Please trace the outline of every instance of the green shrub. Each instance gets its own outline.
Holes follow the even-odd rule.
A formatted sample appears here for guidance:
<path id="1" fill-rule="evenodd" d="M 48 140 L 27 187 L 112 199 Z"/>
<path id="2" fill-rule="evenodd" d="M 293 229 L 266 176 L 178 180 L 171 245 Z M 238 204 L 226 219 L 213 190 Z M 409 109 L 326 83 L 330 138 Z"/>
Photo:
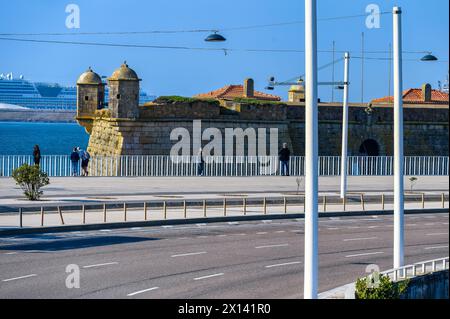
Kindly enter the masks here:
<path id="1" fill-rule="evenodd" d="M 355 299 L 399 299 L 401 295 L 405 292 L 408 286 L 409 282 L 408 280 L 396 283 L 392 282 L 388 275 L 379 275 L 379 281 L 375 286 L 374 277 L 370 277 L 362 278 L 358 279 L 356 284 Z"/>
<path id="2" fill-rule="evenodd" d="M 249 98 L 234 98 L 233 101 L 237 103 L 247 104 L 254 105 L 276 105 L 281 106 L 286 105 L 285 103 L 277 101 L 273 101 L 261 100 Z"/>
<path id="3" fill-rule="evenodd" d="M 48 175 L 40 170 L 39 166 L 33 165 L 24 164 L 13 171 L 12 176 L 16 183 L 16 184 L 20 186 L 24 193 L 27 198 L 32 201 L 37 200 L 41 197 L 43 193 L 40 189 L 45 186 L 49 184 L 49 180 Z"/>
<path id="4" fill-rule="evenodd" d="M 191 104 L 199 102 L 209 103 L 210 104 L 219 105 L 219 101 L 214 99 L 206 99 L 194 98 L 178 96 L 161 96 L 152 102 L 154 103 L 169 104 L 186 103 Z"/>

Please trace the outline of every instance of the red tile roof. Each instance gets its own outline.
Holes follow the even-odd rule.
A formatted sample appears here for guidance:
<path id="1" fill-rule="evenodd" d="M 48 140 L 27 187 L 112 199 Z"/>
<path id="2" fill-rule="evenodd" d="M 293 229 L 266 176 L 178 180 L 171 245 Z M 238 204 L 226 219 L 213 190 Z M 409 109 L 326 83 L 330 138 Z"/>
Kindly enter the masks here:
<path id="1" fill-rule="evenodd" d="M 449 103 L 449 94 L 447 93 L 436 90 L 432 90 L 431 101 L 429 102 L 425 102 L 423 97 L 423 93 L 422 89 L 408 89 L 403 92 L 403 102 L 406 104 L 429 104 L 431 105 L 436 104 L 441 105 Z M 372 100 L 372 103 L 393 103 L 395 99 L 391 96 Z"/>
<path id="2" fill-rule="evenodd" d="M 206 93 L 196 95 L 193 97 L 200 98 L 208 98 L 225 99 L 244 98 L 244 90 L 243 85 L 227 85 L 217 90 Z M 250 98 L 262 100 L 273 101 L 281 101 L 281 97 L 257 91 L 254 91 L 254 96 Z"/>

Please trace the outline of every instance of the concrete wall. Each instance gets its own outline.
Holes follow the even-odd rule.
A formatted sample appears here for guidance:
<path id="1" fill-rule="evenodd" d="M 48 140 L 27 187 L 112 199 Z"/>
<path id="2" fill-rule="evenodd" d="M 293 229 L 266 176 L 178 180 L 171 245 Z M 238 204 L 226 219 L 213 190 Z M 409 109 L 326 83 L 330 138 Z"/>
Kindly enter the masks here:
<path id="1" fill-rule="evenodd" d="M 402 296 L 401 299 L 449 299 L 449 271 L 447 270 L 430 274 L 423 276 L 416 277 L 411 280 L 407 290 Z"/>

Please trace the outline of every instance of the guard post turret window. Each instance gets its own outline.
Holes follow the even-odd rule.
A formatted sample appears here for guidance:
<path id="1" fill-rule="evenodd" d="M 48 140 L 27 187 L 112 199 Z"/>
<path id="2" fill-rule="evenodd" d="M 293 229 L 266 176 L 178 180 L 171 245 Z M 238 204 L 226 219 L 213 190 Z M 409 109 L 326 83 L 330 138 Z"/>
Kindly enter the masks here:
<path id="1" fill-rule="evenodd" d="M 89 101 L 89 96 L 86 96 L 84 97 L 85 101 Z"/>
<path id="2" fill-rule="evenodd" d="M 119 101 L 121 97 L 121 95 L 120 94 L 116 94 L 118 95 L 116 96 Z"/>

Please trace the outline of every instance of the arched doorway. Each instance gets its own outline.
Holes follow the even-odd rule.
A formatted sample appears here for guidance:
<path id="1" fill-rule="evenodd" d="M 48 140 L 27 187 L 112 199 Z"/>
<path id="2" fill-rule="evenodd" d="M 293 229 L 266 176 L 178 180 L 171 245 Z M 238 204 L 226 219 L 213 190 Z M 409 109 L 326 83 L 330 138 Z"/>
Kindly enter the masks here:
<path id="1" fill-rule="evenodd" d="M 380 152 L 380 148 L 378 143 L 375 140 L 371 139 L 367 139 L 362 143 L 360 147 L 359 152 L 361 156 L 379 156 Z"/>

